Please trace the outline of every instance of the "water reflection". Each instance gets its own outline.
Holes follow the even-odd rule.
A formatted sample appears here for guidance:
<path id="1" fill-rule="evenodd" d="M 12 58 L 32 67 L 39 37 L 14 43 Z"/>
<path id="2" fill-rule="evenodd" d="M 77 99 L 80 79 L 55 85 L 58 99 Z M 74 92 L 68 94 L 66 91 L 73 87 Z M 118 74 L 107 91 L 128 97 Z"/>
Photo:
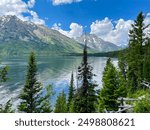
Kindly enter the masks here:
<path id="1" fill-rule="evenodd" d="M 70 79 L 70 77 L 72 72 L 74 73 L 74 77 L 76 77 L 77 68 L 80 64 L 82 60 L 82 57 L 64 57 L 66 56 L 60 57 L 52 57 L 46 56 L 44 57 L 37 57 L 38 69 L 38 78 L 41 83 L 42 81 L 43 86 L 45 86 L 49 84 L 53 84 L 56 95 L 65 88 L 66 93 L 67 91 L 68 86 Z M 25 81 L 26 70 L 27 62 L 27 57 L 17 57 L 13 58 L 3 58 L 2 61 L 2 67 L 3 65 L 7 65 L 10 67 L 9 71 L 9 75 L 8 75 L 10 78 L 8 82 L 0 86 L 0 103 L 4 102 L 12 97 L 14 101 L 16 101 Z M 89 62 L 93 67 L 93 73 L 97 75 L 94 79 L 99 85 L 99 88 L 102 87 L 102 81 L 101 83 L 102 78 L 102 74 L 106 63 L 107 58 L 103 57 L 91 57 L 89 58 Z M 113 59 L 113 63 L 117 66 L 117 59 Z M 75 86 L 76 84 L 76 78 L 75 80 Z"/>

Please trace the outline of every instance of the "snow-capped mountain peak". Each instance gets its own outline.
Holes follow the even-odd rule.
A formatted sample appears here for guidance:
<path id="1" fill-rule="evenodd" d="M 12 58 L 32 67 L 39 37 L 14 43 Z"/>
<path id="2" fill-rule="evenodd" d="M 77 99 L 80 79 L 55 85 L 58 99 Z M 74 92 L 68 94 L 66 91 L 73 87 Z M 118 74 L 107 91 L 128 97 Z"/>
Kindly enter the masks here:
<path id="1" fill-rule="evenodd" d="M 93 34 L 85 34 L 80 37 L 76 38 L 77 41 L 82 44 L 85 44 L 85 39 L 87 43 L 87 45 L 88 47 L 93 49 L 97 51 L 103 52 L 114 51 L 119 49 L 120 48 L 116 45 L 112 43 L 108 42 L 105 41 L 98 37 L 97 35 Z"/>

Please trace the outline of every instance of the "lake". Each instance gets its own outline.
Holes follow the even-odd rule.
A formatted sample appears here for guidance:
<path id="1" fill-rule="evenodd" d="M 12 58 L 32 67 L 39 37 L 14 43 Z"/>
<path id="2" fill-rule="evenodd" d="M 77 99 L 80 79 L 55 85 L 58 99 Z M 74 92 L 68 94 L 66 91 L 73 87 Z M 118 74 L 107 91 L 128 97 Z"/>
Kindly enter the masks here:
<path id="1" fill-rule="evenodd" d="M 68 56 L 62 56 L 56 57 L 45 56 L 41 57 L 37 57 L 38 71 L 38 75 L 37 77 L 40 82 L 45 86 L 51 84 L 53 84 L 54 90 L 56 94 L 52 100 L 54 104 L 57 95 L 63 90 L 67 93 L 68 89 L 68 85 L 70 81 L 71 74 L 73 71 L 74 75 L 74 81 L 75 79 L 74 85 L 76 86 L 77 85 L 76 80 L 77 69 L 80 64 L 82 60 L 82 57 Z M 3 103 L 10 99 L 11 97 L 15 105 L 16 104 L 18 103 L 18 96 L 20 93 L 22 89 L 25 82 L 25 78 L 27 65 L 28 57 L 7 57 L 5 58 L 1 58 L 1 66 L 9 65 L 9 72 L 8 77 L 10 78 L 7 82 L 7 83 L 0 85 L 0 103 Z M 93 73 L 97 75 L 94 79 L 98 84 L 99 86 L 97 87 L 101 88 L 102 86 L 102 74 L 108 58 L 104 57 L 89 57 L 89 62 L 93 68 Z M 112 58 L 113 62 L 116 67 L 118 62 L 117 58 Z"/>

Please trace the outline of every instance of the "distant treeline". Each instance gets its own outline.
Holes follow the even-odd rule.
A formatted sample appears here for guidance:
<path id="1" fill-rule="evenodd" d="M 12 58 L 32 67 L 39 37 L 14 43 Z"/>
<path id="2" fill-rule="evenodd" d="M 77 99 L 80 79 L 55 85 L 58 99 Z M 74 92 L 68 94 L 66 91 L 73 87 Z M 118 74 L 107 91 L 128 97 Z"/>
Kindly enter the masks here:
<path id="1" fill-rule="evenodd" d="M 118 58 L 119 56 L 119 54 L 127 52 L 126 51 L 126 49 L 122 49 L 122 50 L 115 51 L 107 52 L 93 53 L 89 53 L 88 56 L 99 57 L 105 57 Z M 84 54 L 80 53 L 72 53 L 68 55 L 72 56 L 81 56 Z"/>

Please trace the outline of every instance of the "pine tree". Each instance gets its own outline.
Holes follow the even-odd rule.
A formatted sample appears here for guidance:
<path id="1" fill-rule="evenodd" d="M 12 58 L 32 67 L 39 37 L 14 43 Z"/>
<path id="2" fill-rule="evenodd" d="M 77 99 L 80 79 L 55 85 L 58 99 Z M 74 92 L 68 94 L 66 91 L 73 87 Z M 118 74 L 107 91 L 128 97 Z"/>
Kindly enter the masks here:
<path id="1" fill-rule="evenodd" d="M 127 48 L 124 52 L 120 52 L 118 59 L 118 64 L 120 71 L 121 74 L 126 81 L 127 81 L 127 63 L 126 58 Z"/>
<path id="2" fill-rule="evenodd" d="M 141 11 L 137 17 L 137 18 L 134 22 L 134 24 L 132 24 L 132 28 L 129 33 L 129 37 L 130 37 L 128 53 L 127 58 L 127 62 L 128 68 L 127 72 L 128 82 L 131 89 L 129 90 L 134 91 L 137 89 L 141 87 L 141 82 L 143 79 L 143 67 L 144 51 L 143 46 L 145 42 L 146 38 L 145 37 L 144 31 L 146 27 L 144 24 L 144 16 L 142 12 Z"/>
<path id="3" fill-rule="evenodd" d="M 16 111 L 12 109 L 12 105 L 11 100 L 10 100 L 5 103 L 7 104 L 1 105 L 0 103 L 0 113 L 14 113 Z"/>
<path id="4" fill-rule="evenodd" d="M 74 85 L 74 78 L 73 73 L 72 71 L 71 78 L 69 89 L 68 100 L 67 107 L 68 113 L 69 111 L 73 101 L 74 95 L 74 90 L 75 92 Z"/>
<path id="5" fill-rule="evenodd" d="M 42 96 L 42 87 L 40 82 L 38 82 L 36 77 L 37 75 L 37 67 L 35 55 L 33 52 L 30 55 L 28 64 L 27 69 L 27 71 L 26 82 L 22 92 L 20 96 L 21 101 L 19 107 L 18 106 L 19 111 L 27 113 L 37 113 L 44 112 L 42 108 L 43 108 L 42 106 L 44 99 Z M 47 107 L 50 107 L 49 104 L 45 104 L 48 105 Z M 46 113 L 47 111 L 47 109 L 49 108 L 46 108 Z"/>
<path id="6" fill-rule="evenodd" d="M 70 104 L 68 112 L 71 113 L 75 113 L 75 107 L 74 98 L 70 103 Z"/>
<path id="7" fill-rule="evenodd" d="M 79 81 L 81 85 L 80 86 L 77 90 L 76 95 L 75 93 L 75 97 L 74 106 L 75 112 L 82 113 L 89 113 L 94 112 L 96 111 L 96 107 L 95 107 L 97 100 L 97 98 L 95 88 L 97 86 L 93 80 L 93 78 L 94 74 L 92 72 L 93 68 L 88 64 L 87 49 L 87 45 L 85 44 L 83 55 L 83 60 L 81 66 L 78 67 L 78 83 Z"/>
<path id="8" fill-rule="evenodd" d="M 56 113 L 67 113 L 67 108 L 66 97 L 66 93 L 65 95 L 64 91 L 62 91 L 57 98 L 54 111 Z"/>
<path id="9" fill-rule="evenodd" d="M 43 100 L 41 104 L 41 113 L 50 113 L 54 110 L 52 110 L 51 102 L 51 98 L 54 94 L 52 85 L 48 85 L 46 88 L 46 93 L 42 100 Z"/>
<path id="10" fill-rule="evenodd" d="M 109 111 L 116 111 L 118 108 L 117 98 L 119 97 L 123 97 L 126 96 L 126 91 L 125 87 L 123 80 L 124 79 L 117 70 L 114 66 L 110 58 L 107 61 L 106 66 L 103 73 L 103 87 L 100 91 L 99 96 L 99 107 L 98 105 L 99 112 L 103 112 L 104 110 L 105 109 Z"/>

